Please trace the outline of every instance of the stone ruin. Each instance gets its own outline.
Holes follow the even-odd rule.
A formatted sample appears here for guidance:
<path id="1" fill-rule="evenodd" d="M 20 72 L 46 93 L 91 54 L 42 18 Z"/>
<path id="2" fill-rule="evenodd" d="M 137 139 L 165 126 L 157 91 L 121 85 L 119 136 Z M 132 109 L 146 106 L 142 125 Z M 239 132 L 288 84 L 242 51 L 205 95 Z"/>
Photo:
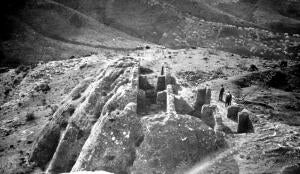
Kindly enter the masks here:
<path id="1" fill-rule="evenodd" d="M 140 67 L 139 62 L 132 58 L 126 57 L 112 63 L 94 79 L 87 79 L 77 85 L 67 97 L 61 102 L 60 106 L 53 116 L 51 121 L 44 127 L 32 148 L 30 160 L 47 173 L 56 173 L 86 171 L 105 171 L 115 173 L 175 173 L 183 162 L 192 166 L 223 146 L 219 142 L 224 140 L 212 129 L 215 124 L 214 118 L 215 106 L 209 106 L 211 91 L 206 89 L 204 97 L 197 95 L 196 108 L 191 107 L 182 97 L 178 96 L 178 86 L 168 67 L 163 67 L 161 74 L 157 79 L 154 74 L 144 75 L 139 72 Z M 203 120 L 190 115 L 199 109 Z"/>
<path id="2" fill-rule="evenodd" d="M 251 120 L 250 117 L 250 113 L 248 110 L 244 109 L 244 107 L 240 105 L 232 105 L 227 108 L 227 118 L 228 118 L 238 123 L 237 132 L 238 133 L 253 133 L 254 131 L 253 125 Z"/>

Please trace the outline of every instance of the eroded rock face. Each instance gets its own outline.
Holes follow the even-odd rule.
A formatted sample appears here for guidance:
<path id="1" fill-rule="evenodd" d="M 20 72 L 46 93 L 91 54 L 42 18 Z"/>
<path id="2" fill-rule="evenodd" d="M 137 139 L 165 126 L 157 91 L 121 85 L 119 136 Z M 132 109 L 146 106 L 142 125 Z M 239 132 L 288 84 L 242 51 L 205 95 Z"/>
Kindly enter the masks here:
<path id="1" fill-rule="evenodd" d="M 144 136 L 144 140 L 137 149 L 136 156 L 131 172 L 135 174 L 156 173 L 168 173 L 172 174 L 175 173 L 176 169 L 180 162 L 188 162 L 192 165 L 204 158 L 210 153 L 214 151 L 218 148 L 216 144 L 217 139 L 214 131 L 198 118 L 186 115 L 172 115 L 162 114 L 164 115 L 149 116 L 142 118 L 142 123 Z"/>
<path id="2" fill-rule="evenodd" d="M 135 159 L 136 155 L 135 148 L 139 145 L 143 138 L 141 126 L 139 119 L 136 114 L 136 103 L 129 103 L 123 111 L 117 110 L 111 113 L 106 115 L 97 121 L 93 129 L 90 136 L 86 142 L 75 165 L 73 167 L 72 171 L 80 171 L 85 170 L 90 171 L 99 170 L 103 170 L 116 173 L 128 173 L 130 167 Z"/>
<path id="3" fill-rule="evenodd" d="M 84 92 L 92 81 L 92 79 L 86 79 L 76 86 L 71 92 L 61 103 L 61 105 L 54 114 L 52 119 L 49 123 L 45 125 L 44 129 L 41 131 L 40 135 L 33 145 L 33 151 L 31 152 L 30 161 L 32 161 L 42 168 L 44 168 L 49 161 L 52 157 L 55 151 L 58 144 L 61 133 L 66 127 L 68 123 L 69 118 L 74 114 L 75 108 L 79 105 L 83 98 L 77 97 L 74 100 L 74 96 L 77 96 Z"/>
<path id="4" fill-rule="evenodd" d="M 82 87 L 74 89 L 62 105 L 53 116 L 53 121 L 46 125 L 42 132 L 40 137 L 35 143 L 31 157 L 31 160 L 37 163 L 40 167 L 44 167 L 50 160 L 50 164 L 46 172 L 51 173 L 67 172 L 70 171 L 76 160 L 86 140 L 90 134 L 91 129 L 100 116 L 106 115 L 117 109 L 123 110 L 128 103 L 133 100 L 136 100 L 136 90 L 132 90 L 134 85 L 137 90 L 138 80 L 136 75 L 138 71 L 137 62 L 131 58 L 123 58 L 113 63 L 95 79 L 93 83 L 86 85 L 81 85 Z"/>

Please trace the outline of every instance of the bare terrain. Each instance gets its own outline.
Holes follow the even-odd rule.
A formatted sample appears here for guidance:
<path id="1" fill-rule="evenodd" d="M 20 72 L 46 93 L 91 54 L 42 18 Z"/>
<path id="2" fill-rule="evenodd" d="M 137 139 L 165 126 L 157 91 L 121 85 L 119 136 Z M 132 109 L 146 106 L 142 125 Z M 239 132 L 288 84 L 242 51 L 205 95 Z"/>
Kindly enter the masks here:
<path id="1" fill-rule="evenodd" d="M 6 27 L 1 35 L 0 50 L 0 173 L 14 174 L 29 173 L 114 173 L 118 174 L 129 173 L 159 173 L 182 174 L 231 173 L 252 174 L 263 173 L 300 174 L 300 48 L 300 0 L 274 2 L 270 0 L 91 0 L 29 0 L 23 2 L 16 0 L 2 6 L 1 18 Z M 218 99 L 221 85 L 233 95 L 232 106 L 225 106 L 225 102 Z"/>

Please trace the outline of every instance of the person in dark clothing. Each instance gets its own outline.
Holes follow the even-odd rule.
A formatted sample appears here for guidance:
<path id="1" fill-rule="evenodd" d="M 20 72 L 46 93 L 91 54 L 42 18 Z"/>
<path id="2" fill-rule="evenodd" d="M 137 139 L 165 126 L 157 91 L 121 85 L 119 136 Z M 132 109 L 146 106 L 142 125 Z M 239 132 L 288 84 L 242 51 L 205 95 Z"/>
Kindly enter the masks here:
<path id="1" fill-rule="evenodd" d="M 225 106 L 230 106 L 231 104 L 232 99 L 232 95 L 231 95 L 230 91 L 229 91 L 226 96 L 225 102 Z"/>
<path id="2" fill-rule="evenodd" d="M 219 101 L 223 101 L 223 95 L 225 91 L 224 86 L 222 84 L 221 87 L 219 95 Z"/>

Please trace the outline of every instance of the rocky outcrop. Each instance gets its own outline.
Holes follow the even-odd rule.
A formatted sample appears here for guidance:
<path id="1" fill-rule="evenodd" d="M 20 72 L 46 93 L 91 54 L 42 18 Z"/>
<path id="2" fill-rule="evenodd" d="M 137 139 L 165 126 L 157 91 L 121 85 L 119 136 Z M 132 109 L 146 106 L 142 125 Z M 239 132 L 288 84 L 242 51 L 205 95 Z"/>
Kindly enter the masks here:
<path id="1" fill-rule="evenodd" d="M 43 169 L 50 160 L 56 149 L 57 144 L 58 144 L 61 133 L 66 127 L 68 123 L 69 118 L 74 114 L 75 109 L 82 101 L 85 97 L 74 97 L 82 95 L 92 81 L 92 79 L 86 79 L 76 86 L 66 98 L 61 102 L 60 106 L 54 114 L 51 121 L 47 124 L 41 132 L 40 135 L 33 145 L 33 150 L 30 156 L 30 161 L 33 161 Z"/>
<path id="2" fill-rule="evenodd" d="M 131 58 L 123 58 L 113 63 L 95 79 L 93 83 L 89 85 L 80 85 L 84 87 L 75 88 L 72 92 L 69 97 L 53 116 L 53 120 L 44 128 L 39 139 L 38 139 L 33 147 L 33 151 L 31 154 L 31 160 L 43 167 L 50 161 L 47 171 L 49 173 L 53 173 L 66 172 L 70 171 L 76 160 L 84 144 L 90 133 L 92 127 L 101 115 L 105 115 L 117 109 L 124 109 L 129 102 L 136 99 L 136 91 L 135 93 L 131 90 L 133 85 L 135 85 L 137 90 L 138 81 L 136 75 L 138 70 L 136 61 Z M 84 92 L 83 88 L 88 86 Z"/>
<path id="3" fill-rule="evenodd" d="M 105 171 L 115 173 L 174 173 L 179 165 L 186 162 L 192 166 L 226 144 L 221 137 L 213 131 L 215 106 L 205 105 L 202 110 L 203 120 L 186 114 L 192 112 L 193 108 L 181 97 L 177 95 L 174 89 L 175 78 L 166 69 L 166 90 L 157 92 L 157 88 L 147 89 L 148 81 L 146 76 L 140 77 L 139 72 L 139 65 L 133 58 L 123 58 L 113 63 L 94 80 L 88 79 L 73 90 L 71 94 L 64 100 L 62 105 L 54 115 L 52 123 L 44 128 L 40 137 L 34 145 L 31 159 L 40 166 L 44 166 L 48 163 L 47 173 L 52 173 L 90 171 Z"/>

